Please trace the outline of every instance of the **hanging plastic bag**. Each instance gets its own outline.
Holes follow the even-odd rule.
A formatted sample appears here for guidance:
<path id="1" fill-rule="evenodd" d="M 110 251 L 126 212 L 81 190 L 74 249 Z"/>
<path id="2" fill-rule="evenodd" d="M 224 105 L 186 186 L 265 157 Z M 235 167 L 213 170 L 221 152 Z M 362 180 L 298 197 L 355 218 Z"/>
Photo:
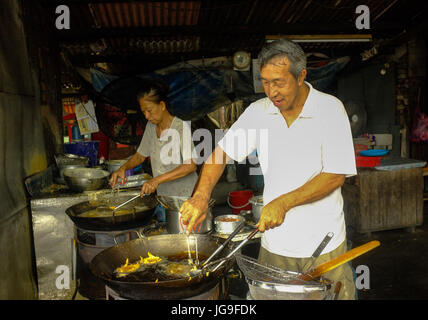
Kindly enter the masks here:
<path id="1" fill-rule="evenodd" d="M 411 133 L 411 141 L 414 142 L 428 142 L 428 117 L 425 113 L 421 112 L 419 105 L 420 92 L 420 88 L 418 91 L 418 102 L 417 107 L 415 111 L 413 122 L 413 127 Z"/>
<path id="2" fill-rule="evenodd" d="M 428 117 L 425 113 L 418 111 L 417 110 L 415 117 L 414 123 L 411 135 L 411 141 L 414 142 L 428 142 Z"/>

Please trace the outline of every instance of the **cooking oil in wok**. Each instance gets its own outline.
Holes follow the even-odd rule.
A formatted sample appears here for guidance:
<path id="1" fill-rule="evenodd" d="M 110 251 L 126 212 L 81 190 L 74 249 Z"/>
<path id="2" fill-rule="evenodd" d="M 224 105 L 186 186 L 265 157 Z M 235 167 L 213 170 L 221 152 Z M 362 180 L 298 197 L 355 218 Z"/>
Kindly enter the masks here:
<path id="1" fill-rule="evenodd" d="M 80 214 L 79 217 L 86 218 L 94 218 L 111 217 L 113 214 L 113 209 L 109 208 L 98 207 L 98 208 L 91 210 L 85 212 Z M 135 211 L 132 209 L 120 209 L 115 212 L 115 216 L 125 215 L 127 214 L 131 214 Z"/>

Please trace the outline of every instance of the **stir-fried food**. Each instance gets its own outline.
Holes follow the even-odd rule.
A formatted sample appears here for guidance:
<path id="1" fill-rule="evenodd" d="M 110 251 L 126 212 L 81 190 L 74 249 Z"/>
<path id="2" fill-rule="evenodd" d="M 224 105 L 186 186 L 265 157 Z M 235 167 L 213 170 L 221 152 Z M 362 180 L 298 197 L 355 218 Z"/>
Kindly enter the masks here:
<path id="1" fill-rule="evenodd" d="M 133 272 L 139 269 L 140 268 L 140 264 L 141 263 L 137 262 L 133 264 L 129 264 L 129 259 L 126 259 L 126 263 L 120 267 L 116 269 L 116 272 L 119 273 L 125 273 L 125 274 Z"/>
<path id="2" fill-rule="evenodd" d="M 126 259 L 126 260 L 125 264 L 117 268 L 116 268 L 115 272 L 118 277 L 123 277 L 129 274 L 137 271 L 141 269 L 142 265 L 151 265 L 159 262 L 163 260 L 162 259 L 148 252 L 148 257 L 144 258 L 143 259 L 140 255 L 140 260 L 134 263 L 129 264 L 129 259 Z"/>
<path id="3" fill-rule="evenodd" d="M 163 256 L 157 256 L 147 251 L 147 257 L 141 257 L 136 261 L 131 260 L 132 264 L 127 258 L 125 263 L 119 267 L 115 269 L 114 274 L 116 278 L 128 277 L 124 281 L 134 281 L 136 280 L 144 282 L 148 281 L 148 282 L 152 281 L 156 283 L 164 281 L 183 279 L 190 281 L 194 278 L 202 276 L 208 277 L 211 273 L 203 271 L 195 262 L 189 264 L 186 258 L 188 252 L 182 252 L 178 254 L 165 257 Z M 206 259 L 206 255 L 199 255 L 202 260 Z M 193 256 L 196 252 L 192 252 Z"/>
<path id="4" fill-rule="evenodd" d="M 148 251 L 148 256 L 149 257 L 145 258 L 140 257 L 140 262 L 143 264 L 152 264 L 160 262 L 162 260 L 161 258 L 154 255 L 149 252 Z"/>

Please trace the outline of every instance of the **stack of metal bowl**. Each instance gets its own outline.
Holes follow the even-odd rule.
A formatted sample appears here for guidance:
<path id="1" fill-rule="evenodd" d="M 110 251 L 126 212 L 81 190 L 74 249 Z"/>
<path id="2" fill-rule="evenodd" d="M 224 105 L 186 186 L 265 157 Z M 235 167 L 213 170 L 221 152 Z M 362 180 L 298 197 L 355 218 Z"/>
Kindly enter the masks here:
<path id="1" fill-rule="evenodd" d="M 78 168 L 84 168 L 89 166 L 89 161 L 91 160 L 87 157 L 71 154 L 57 154 L 56 156 L 55 154 L 55 159 L 59 172 L 59 178 L 57 178 L 57 182 L 61 184 L 66 184 L 65 180 L 64 179 L 63 171 L 67 169 Z"/>
<path id="2" fill-rule="evenodd" d="M 102 189 L 108 185 L 108 178 L 110 174 L 109 172 L 104 170 L 91 168 L 68 168 L 63 171 L 64 179 L 69 188 L 74 191 L 79 192 L 98 190 Z"/>

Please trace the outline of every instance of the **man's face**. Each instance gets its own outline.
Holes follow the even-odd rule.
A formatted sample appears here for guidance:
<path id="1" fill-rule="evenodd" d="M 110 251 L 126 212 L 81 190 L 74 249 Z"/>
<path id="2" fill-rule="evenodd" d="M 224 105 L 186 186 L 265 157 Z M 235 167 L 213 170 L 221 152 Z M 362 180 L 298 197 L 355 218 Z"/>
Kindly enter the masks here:
<path id="1" fill-rule="evenodd" d="M 289 71 L 290 67 L 290 63 L 288 59 L 284 57 L 275 58 L 268 62 L 261 70 L 260 74 L 265 93 L 267 96 L 280 111 L 286 111 L 291 109 L 298 92 L 299 87 L 303 84 L 306 73 L 304 69 L 298 79 L 295 79 L 292 73 Z"/>
<path id="2" fill-rule="evenodd" d="M 141 110 L 145 117 L 148 121 L 154 124 L 159 124 L 161 121 L 163 117 L 164 111 L 166 109 L 165 104 L 162 100 L 159 104 L 144 97 L 139 99 L 140 110 Z"/>

